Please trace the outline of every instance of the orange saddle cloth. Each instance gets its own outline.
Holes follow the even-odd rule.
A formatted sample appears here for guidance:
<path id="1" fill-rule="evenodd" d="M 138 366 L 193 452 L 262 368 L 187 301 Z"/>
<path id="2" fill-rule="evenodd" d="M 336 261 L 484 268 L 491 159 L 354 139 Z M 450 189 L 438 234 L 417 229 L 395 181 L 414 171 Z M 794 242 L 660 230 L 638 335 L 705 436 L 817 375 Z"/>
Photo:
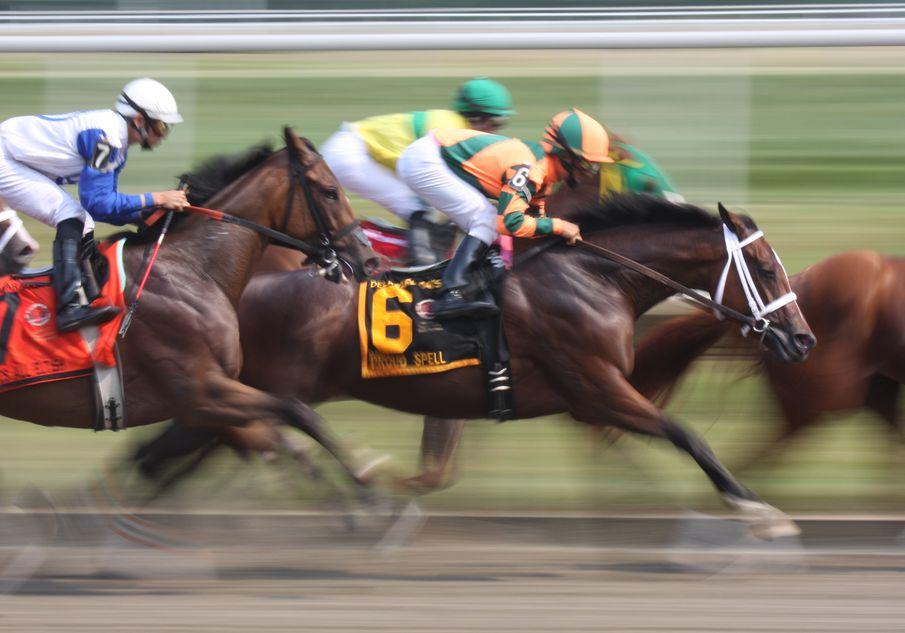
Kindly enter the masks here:
<path id="1" fill-rule="evenodd" d="M 93 373 L 95 363 L 111 367 L 116 365 L 114 347 L 123 314 L 102 325 L 93 351 L 80 332 L 60 334 L 55 327 L 56 300 L 50 275 L 34 277 L 0 277 L 0 392 L 46 382 L 89 376 Z M 98 247 L 109 263 L 109 275 L 102 291 L 102 298 L 112 305 L 124 308 L 125 275 L 122 265 L 123 240 L 111 244 L 106 243 Z"/>

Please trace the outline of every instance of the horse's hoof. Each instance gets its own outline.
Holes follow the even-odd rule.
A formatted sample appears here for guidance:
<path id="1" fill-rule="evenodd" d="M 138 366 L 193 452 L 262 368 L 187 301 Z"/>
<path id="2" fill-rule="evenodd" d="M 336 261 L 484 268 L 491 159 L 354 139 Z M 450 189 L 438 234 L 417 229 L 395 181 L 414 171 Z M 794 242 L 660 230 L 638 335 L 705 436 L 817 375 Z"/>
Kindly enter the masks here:
<path id="1" fill-rule="evenodd" d="M 763 540 L 774 540 L 782 538 L 786 538 L 795 537 L 801 534 L 801 528 L 792 520 L 783 514 L 783 516 L 765 520 L 761 522 L 752 523 L 749 527 L 751 534 L 757 538 Z"/>
<path id="2" fill-rule="evenodd" d="M 390 455 L 386 453 L 374 456 L 370 459 L 354 473 L 356 479 L 359 484 L 363 486 L 368 486 L 376 479 L 392 460 Z"/>
<path id="3" fill-rule="evenodd" d="M 746 522 L 752 535 L 762 540 L 772 540 L 780 538 L 798 536 L 801 532 L 799 526 L 783 512 L 772 506 L 761 501 L 745 499 L 729 495 L 724 495 L 725 502 L 738 511 L 741 519 Z"/>

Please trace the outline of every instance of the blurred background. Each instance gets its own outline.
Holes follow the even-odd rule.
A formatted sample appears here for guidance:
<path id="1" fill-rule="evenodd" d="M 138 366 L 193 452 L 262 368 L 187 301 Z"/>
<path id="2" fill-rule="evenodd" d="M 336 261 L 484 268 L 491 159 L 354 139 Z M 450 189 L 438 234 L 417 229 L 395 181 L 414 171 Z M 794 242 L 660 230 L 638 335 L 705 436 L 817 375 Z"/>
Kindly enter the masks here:
<path id="1" fill-rule="evenodd" d="M 384 113 L 448 107 L 457 84 L 479 74 L 498 79 L 511 90 L 517 111 L 505 132 L 534 140 L 551 114 L 569 106 L 581 107 L 654 157 L 690 201 L 715 210 L 717 201 L 754 216 L 791 274 L 837 251 L 861 249 L 901 254 L 905 237 L 905 47 L 853 47 L 774 48 L 401 50 L 315 50 L 291 52 L 5 52 L 0 55 L 0 117 L 110 107 L 123 84 L 139 75 L 157 78 L 172 90 L 186 120 L 155 153 L 133 150 L 120 189 L 132 193 L 172 187 L 178 175 L 212 154 L 239 151 L 265 138 L 277 142 L 286 123 L 319 145 L 344 122 Z M 564 417 L 508 423 L 470 422 L 466 430 L 457 484 L 424 500 L 427 510 L 638 512 L 709 507 L 717 501 L 699 468 L 664 444 L 627 438 L 610 447 Z M 898 439 L 870 413 L 828 419 L 776 457 L 740 477 L 765 498 L 788 511 L 905 510 L 905 464 Z M 708 358 L 696 365 L 670 411 L 704 435 L 727 465 L 743 461 L 775 428 L 778 414 L 761 378 L 751 375 L 748 361 Z M 52 491 L 69 490 L 158 428 L 133 429 L 119 434 L 50 429 L 4 420 L 0 427 L 5 495 L 33 483 Z M 166 506 L 265 509 L 314 509 L 327 493 L 311 482 L 287 480 L 283 471 L 223 454 L 166 502 Z M 353 445 L 391 454 L 401 469 L 416 467 L 421 419 L 354 401 L 320 406 L 320 413 Z M 112 15 L 121 10 L 204 9 L 208 3 L 122 2 L 0 2 L 0 10 L 89 9 Z M 320 9 L 321 2 L 217 2 L 218 7 L 257 10 Z M 49 263 L 51 231 L 26 219 L 29 229 L 43 246 L 37 263 Z M 361 217 L 390 215 L 368 202 L 353 198 L 353 206 Z M 529 27 L 497 17 L 497 27 L 531 40 Z M 34 23 L 5 21 L 6 33 L 28 34 Z M 381 4 L 402 10 L 412 5 L 437 9 L 459 3 L 401 3 Z M 167 33 L 171 23 L 154 19 L 144 32 Z M 375 3 L 334 2 L 332 8 L 358 9 Z M 492 2 L 499 12 L 531 2 Z"/>

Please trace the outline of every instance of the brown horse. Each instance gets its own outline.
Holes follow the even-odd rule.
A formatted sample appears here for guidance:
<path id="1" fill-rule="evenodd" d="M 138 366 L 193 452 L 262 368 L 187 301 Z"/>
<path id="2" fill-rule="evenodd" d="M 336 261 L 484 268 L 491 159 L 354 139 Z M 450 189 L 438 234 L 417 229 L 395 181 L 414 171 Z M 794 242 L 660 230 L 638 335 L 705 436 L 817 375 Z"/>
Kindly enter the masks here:
<path id="1" fill-rule="evenodd" d="M 811 266 L 790 279 L 799 304 L 820 343 L 804 363 L 793 365 L 779 363 L 759 352 L 749 341 L 737 340 L 735 345 L 755 354 L 783 413 L 784 423 L 773 438 L 746 461 L 742 468 L 759 464 L 766 457 L 774 455 L 803 430 L 810 427 L 828 413 L 850 411 L 864 407 L 874 410 L 897 432 L 901 433 L 897 397 L 905 375 L 905 259 L 883 256 L 874 252 L 859 251 L 838 254 Z M 638 347 L 632 382 L 641 393 L 665 403 L 691 363 L 732 329 L 708 312 L 697 313 L 671 320 L 650 333 Z"/>
<path id="2" fill-rule="evenodd" d="M 668 440 L 693 457 L 727 501 L 774 534 L 791 526 L 743 486 L 721 465 L 703 440 L 660 411 L 629 384 L 627 377 L 633 369 L 633 323 L 638 316 L 673 292 L 659 284 L 583 250 L 558 244 L 518 263 L 506 280 L 503 290 L 504 323 L 510 344 L 517 416 L 527 418 L 567 412 L 576 419 L 597 427 L 611 426 Z M 403 411 L 438 416 L 485 418 L 487 409 L 481 369 L 471 368 L 424 376 L 363 380 L 360 375 L 356 290 L 347 286 L 316 285 L 305 271 L 256 277 L 245 291 L 239 310 L 245 361 L 241 377 L 243 381 L 279 393 L 293 393 L 313 403 L 348 395 Z M 615 249 L 692 287 L 716 289 L 726 262 L 728 233 L 742 240 L 757 233 L 752 220 L 723 211 L 719 218 L 691 205 L 677 205 L 649 196 L 620 195 L 597 204 L 581 216 L 587 242 Z M 763 340 L 772 352 L 786 361 L 803 359 L 815 341 L 794 302 L 775 310 Z M 756 275 L 756 287 L 768 300 L 788 293 L 788 281 L 770 246 L 760 239 L 745 246 L 743 260 Z M 139 458 L 147 463 L 160 460 L 161 452 L 172 446 L 172 438 L 161 437 L 157 446 L 146 445 Z M 740 309 L 745 303 L 739 283 L 728 284 L 724 303 Z M 327 316 L 316 325 L 307 318 L 314 306 Z M 210 443 L 210 436 L 197 437 L 200 444 Z M 187 450 L 190 444 L 184 436 L 179 445 Z"/>
<path id="3" fill-rule="evenodd" d="M 0 276 L 21 272 L 28 265 L 38 250 L 38 245 L 25 228 L 22 221 L 14 211 L 6 207 L 4 201 L 0 198 Z"/>
<path id="4" fill-rule="evenodd" d="M 242 361 L 236 305 L 267 244 L 267 237 L 235 223 L 215 223 L 199 216 L 180 216 L 163 245 L 128 334 L 119 342 L 123 366 L 128 423 L 135 427 L 177 416 L 187 424 L 216 426 L 247 423 L 254 420 L 274 420 L 307 432 L 346 464 L 319 417 L 306 405 L 291 396 L 276 396 L 240 383 L 238 377 Z M 330 261 L 335 249 L 347 257 L 351 266 L 361 274 L 378 259 L 355 228 L 354 216 L 338 183 L 311 143 L 285 128 L 286 149 L 276 152 L 259 151 L 240 166 L 216 164 L 207 171 L 230 172 L 233 182 L 208 200 L 208 206 L 271 230 L 276 229 L 297 240 L 318 239 L 318 247 L 306 246 L 317 260 Z M 82 378 L 33 386 L 0 394 L 0 413 L 46 426 L 93 428 L 95 404 L 91 379 Z M 124 250 L 124 267 L 130 283 L 125 292 L 128 297 L 141 273 L 145 246 L 129 243 Z M 185 178 L 191 188 L 205 189 L 205 170 Z"/>

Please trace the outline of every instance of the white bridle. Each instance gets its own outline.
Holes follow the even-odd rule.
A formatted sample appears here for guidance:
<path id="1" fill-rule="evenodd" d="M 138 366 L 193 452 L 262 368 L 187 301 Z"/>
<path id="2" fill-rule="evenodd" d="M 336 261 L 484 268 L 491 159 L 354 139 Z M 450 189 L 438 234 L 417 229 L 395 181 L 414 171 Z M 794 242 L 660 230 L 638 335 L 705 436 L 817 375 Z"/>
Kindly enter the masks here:
<path id="1" fill-rule="evenodd" d="M 0 237 L 0 254 L 4 251 L 10 241 L 23 227 L 23 222 L 15 211 L 9 208 L 5 208 L 0 213 L 0 222 L 9 221 L 9 225 Z M 23 236 L 23 239 L 31 245 L 34 250 L 38 245 L 32 238 Z"/>
<path id="2" fill-rule="evenodd" d="M 796 300 L 796 294 L 791 291 L 767 304 L 764 303 L 755 284 L 742 251 L 748 245 L 764 236 L 763 231 L 758 230 L 740 242 L 736 234 L 723 223 L 723 228 L 727 257 L 713 300 L 721 304 L 731 266 L 734 260 L 738 272 L 738 276 L 752 315 L 758 322 L 752 329 L 758 333 L 764 333 L 771 323 L 764 317 Z M 784 275 L 786 271 L 774 250 L 774 255 Z M 747 334 L 749 328 L 746 324 L 742 329 L 743 336 Z M 722 320 L 724 316 L 714 311 L 715 316 Z"/>

